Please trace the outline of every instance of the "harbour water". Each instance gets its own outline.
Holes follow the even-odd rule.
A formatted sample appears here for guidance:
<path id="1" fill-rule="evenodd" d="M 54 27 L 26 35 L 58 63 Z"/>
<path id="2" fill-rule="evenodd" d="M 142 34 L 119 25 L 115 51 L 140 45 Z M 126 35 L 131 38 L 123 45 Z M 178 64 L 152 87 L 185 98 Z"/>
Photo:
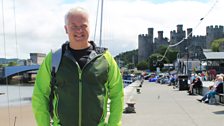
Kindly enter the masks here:
<path id="1" fill-rule="evenodd" d="M 33 86 L 26 86 L 22 85 L 24 86 L 14 85 L 0 85 L 0 107 L 5 106 L 13 106 L 23 104 L 27 104 L 31 103 L 31 98 L 33 90 Z"/>
<path id="2" fill-rule="evenodd" d="M 31 98 L 33 90 L 33 85 L 31 86 L 24 86 L 22 83 L 21 86 L 17 85 L 0 85 L 0 107 L 5 106 L 14 106 L 22 104 L 27 104 L 31 103 Z M 131 83 L 124 83 L 124 88 L 130 84 Z"/>

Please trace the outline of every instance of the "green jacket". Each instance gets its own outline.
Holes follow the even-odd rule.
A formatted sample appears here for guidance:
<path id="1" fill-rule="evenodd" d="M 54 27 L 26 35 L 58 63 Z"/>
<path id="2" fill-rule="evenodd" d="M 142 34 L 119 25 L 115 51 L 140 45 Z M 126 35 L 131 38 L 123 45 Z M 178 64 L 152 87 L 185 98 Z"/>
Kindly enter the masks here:
<path id="1" fill-rule="evenodd" d="M 56 74 L 56 80 L 53 103 L 54 108 L 53 111 L 54 114 L 53 119 L 53 125 L 56 126 L 121 126 L 121 118 L 123 110 L 123 83 L 119 68 L 111 55 L 108 51 L 94 51 L 93 54 L 89 58 L 88 62 L 81 71 L 80 67 L 71 54 L 69 50 L 66 50 L 61 60 L 60 65 Z M 52 53 L 49 53 L 41 65 L 36 78 L 32 99 L 32 106 L 33 110 L 38 126 L 50 126 L 49 100 L 51 88 L 50 89 Z M 104 121 L 107 115 L 107 109 L 108 99 L 110 99 L 110 113 L 108 122 Z"/>

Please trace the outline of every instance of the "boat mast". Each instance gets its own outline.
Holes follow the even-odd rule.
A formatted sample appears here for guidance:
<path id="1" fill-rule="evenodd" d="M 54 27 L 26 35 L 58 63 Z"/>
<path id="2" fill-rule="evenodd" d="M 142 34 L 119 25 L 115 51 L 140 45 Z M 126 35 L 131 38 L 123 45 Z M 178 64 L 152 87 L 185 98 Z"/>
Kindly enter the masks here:
<path id="1" fill-rule="evenodd" d="M 100 27 L 100 34 L 99 47 L 103 46 L 102 45 L 102 31 L 103 17 L 103 4 L 104 0 L 102 0 L 101 3 L 101 14 Z"/>

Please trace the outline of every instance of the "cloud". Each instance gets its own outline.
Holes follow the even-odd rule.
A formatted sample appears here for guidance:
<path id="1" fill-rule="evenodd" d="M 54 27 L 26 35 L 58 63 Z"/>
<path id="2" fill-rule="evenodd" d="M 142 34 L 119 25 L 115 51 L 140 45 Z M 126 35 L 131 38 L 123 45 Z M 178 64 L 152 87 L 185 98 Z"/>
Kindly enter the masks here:
<path id="1" fill-rule="evenodd" d="M 103 34 L 103 43 L 102 45 L 108 48 L 114 56 L 122 52 L 134 49 L 137 49 L 138 43 L 138 34 L 147 34 L 147 28 L 152 27 L 154 28 L 154 37 L 157 37 L 157 31 L 164 30 L 164 37 L 169 37 L 170 30 L 176 30 L 176 24 L 184 24 L 184 31 L 188 28 L 195 28 L 199 22 L 201 18 L 205 16 L 210 8 L 214 4 L 214 0 L 207 2 L 198 2 L 197 0 L 179 1 L 174 1 L 162 3 L 154 3 L 144 0 L 108 0 L 104 2 Z M 77 2 L 70 2 L 66 3 L 61 0 L 20 0 L 16 2 L 16 23 L 18 46 L 19 58 L 29 58 L 29 53 L 33 52 L 48 53 L 52 49 L 59 48 L 62 43 L 68 39 L 64 31 L 63 24 L 64 26 L 64 15 L 69 8 L 77 6 L 82 6 L 90 11 L 91 25 L 91 35 L 90 39 L 93 39 L 96 16 L 97 5 L 97 1 L 89 0 Z M 10 58 L 17 57 L 16 51 L 15 32 L 15 21 L 12 1 L 4 1 L 4 16 L 6 48 L 6 57 Z M 206 26 L 213 25 L 223 25 L 224 19 L 222 16 L 224 2 L 220 0 L 219 1 L 211 12 L 207 15 L 203 21 L 194 31 L 193 35 L 205 35 L 206 30 Z M 0 57 L 5 57 L 4 52 L 3 33 L 1 30 L 0 35 Z M 98 25 L 96 35 L 96 42 L 98 45 L 99 37 L 99 23 Z M 2 28 L 2 15 L 0 15 L 0 24 Z"/>

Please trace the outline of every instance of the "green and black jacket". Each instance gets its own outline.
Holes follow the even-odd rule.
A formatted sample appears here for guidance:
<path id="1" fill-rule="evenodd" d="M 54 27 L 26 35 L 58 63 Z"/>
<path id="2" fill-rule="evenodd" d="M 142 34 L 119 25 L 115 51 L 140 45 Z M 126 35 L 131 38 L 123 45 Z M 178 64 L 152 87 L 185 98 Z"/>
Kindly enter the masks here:
<path id="1" fill-rule="evenodd" d="M 121 118 L 123 110 L 123 100 L 124 96 L 123 91 L 123 83 L 119 68 L 110 53 L 106 50 L 97 48 L 89 56 L 87 64 L 81 70 L 78 64 L 73 57 L 68 49 L 66 49 L 63 55 L 57 72 L 56 73 L 56 82 L 54 90 L 53 109 L 53 126 L 121 126 Z M 49 100 L 49 96 L 51 91 L 51 87 L 50 83 L 51 79 L 51 69 L 52 53 L 49 53 L 43 62 L 38 72 L 35 83 L 32 99 L 32 105 L 34 113 L 38 126 L 50 126 Z M 107 115 L 107 109 L 108 99 L 110 99 L 110 111 L 109 118 L 108 122 L 104 122 Z"/>

